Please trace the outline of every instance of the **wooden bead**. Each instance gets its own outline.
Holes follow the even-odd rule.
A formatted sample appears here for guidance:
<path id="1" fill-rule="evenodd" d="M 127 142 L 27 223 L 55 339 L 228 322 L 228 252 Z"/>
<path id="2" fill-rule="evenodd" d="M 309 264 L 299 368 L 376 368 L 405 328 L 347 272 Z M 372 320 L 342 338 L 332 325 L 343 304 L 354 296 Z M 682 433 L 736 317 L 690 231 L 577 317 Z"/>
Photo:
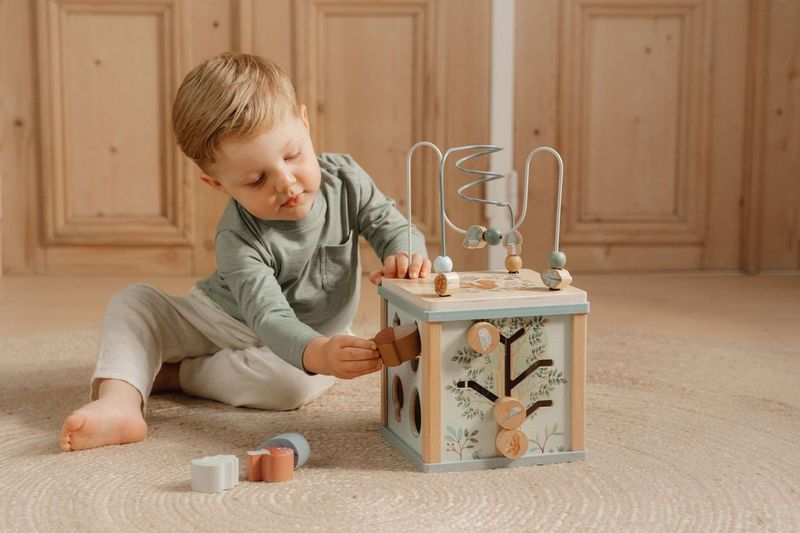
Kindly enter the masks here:
<path id="1" fill-rule="evenodd" d="M 498 453 L 510 459 L 516 459 L 526 454 L 528 449 L 528 439 L 526 434 L 522 431 L 518 429 L 502 430 L 498 432 L 495 443 Z"/>
<path id="2" fill-rule="evenodd" d="M 451 272 L 446 273 L 441 273 L 436 276 L 434 280 L 434 286 L 436 294 L 440 296 L 449 296 L 455 292 L 459 287 L 460 283 L 460 279 L 457 273 Z"/>
<path id="3" fill-rule="evenodd" d="M 572 281 L 572 275 L 565 269 L 549 269 L 544 272 L 541 275 L 542 280 L 545 285 L 552 290 L 559 290 L 569 286 Z"/>
<path id="4" fill-rule="evenodd" d="M 483 240 L 483 235 L 486 230 L 486 227 L 478 225 L 472 225 L 467 230 L 463 244 L 467 249 L 479 249 L 486 246 L 486 241 Z"/>
<path id="5" fill-rule="evenodd" d="M 499 332 L 496 327 L 489 323 L 482 321 L 474 324 L 467 330 L 467 341 L 469 346 L 478 353 L 485 354 L 495 350 L 499 343 L 500 339 Z"/>
<path id="6" fill-rule="evenodd" d="M 508 255 L 505 260 L 505 267 L 509 273 L 514 274 L 518 274 L 523 264 L 521 256 L 517 255 Z"/>
<path id="7" fill-rule="evenodd" d="M 494 417 L 498 425 L 507 430 L 515 429 L 519 428 L 526 419 L 526 410 L 522 402 L 515 398 L 511 397 L 502 397 L 496 401 L 493 409 Z"/>

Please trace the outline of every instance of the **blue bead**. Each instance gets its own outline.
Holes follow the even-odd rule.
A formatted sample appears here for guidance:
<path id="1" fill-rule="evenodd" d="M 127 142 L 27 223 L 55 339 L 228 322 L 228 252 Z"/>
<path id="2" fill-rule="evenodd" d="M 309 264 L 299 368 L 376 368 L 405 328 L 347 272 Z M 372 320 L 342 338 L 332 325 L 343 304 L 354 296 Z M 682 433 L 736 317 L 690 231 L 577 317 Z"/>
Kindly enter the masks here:
<path id="1" fill-rule="evenodd" d="M 566 256 L 563 252 L 559 251 L 552 251 L 549 256 L 549 264 L 551 268 L 560 269 L 564 267 L 566 263 Z"/>
<path id="2" fill-rule="evenodd" d="M 484 233 L 483 237 L 486 242 L 491 245 L 496 245 L 501 243 L 502 239 L 502 235 L 501 231 L 495 228 L 488 228 Z"/>
<path id="3" fill-rule="evenodd" d="M 435 273 L 448 273 L 452 271 L 453 267 L 453 263 L 451 259 L 447 256 L 437 256 L 434 261 L 433 268 Z"/>

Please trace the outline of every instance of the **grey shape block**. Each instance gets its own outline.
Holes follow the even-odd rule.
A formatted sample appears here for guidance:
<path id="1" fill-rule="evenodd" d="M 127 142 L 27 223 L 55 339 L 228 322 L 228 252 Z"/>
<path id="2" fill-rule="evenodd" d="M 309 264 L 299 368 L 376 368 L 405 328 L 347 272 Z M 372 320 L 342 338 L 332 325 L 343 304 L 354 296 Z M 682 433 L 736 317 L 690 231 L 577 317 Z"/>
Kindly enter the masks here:
<path id="1" fill-rule="evenodd" d="M 306 463 L 310 456 L 310 446 L 304 436 L 298 433 L 292 432 L 286 432 L 278 435 L 262 442 L 257 448 L 278 447 L 287 447 L 294 451 L 295 470 L 301 467 Z"/>

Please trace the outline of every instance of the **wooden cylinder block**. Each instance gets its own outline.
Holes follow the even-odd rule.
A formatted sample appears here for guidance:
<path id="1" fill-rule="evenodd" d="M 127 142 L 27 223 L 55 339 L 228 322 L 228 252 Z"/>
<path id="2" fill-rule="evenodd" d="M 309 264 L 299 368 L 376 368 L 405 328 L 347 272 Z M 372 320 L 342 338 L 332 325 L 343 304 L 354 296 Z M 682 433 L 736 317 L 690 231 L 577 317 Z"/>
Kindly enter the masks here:
<path id="1" fill-rule="evenodd" d="M 526 418 L 526 410 L 522 402 L 515 398 L 511 397 L 502 397 L 497 400 L 493 409 L 494 417 L 498 425 L 507 430 L 516 429 L 520 427 Z"/>
<path id="2" fill-rule="evenodd" d="M 485 321 L 474 323 L 468 330 L 467 335 L 467 341 L 469 346 L 478 353 L 485 354 L 491 352 L 498 346 L 500 339 L 499 332 L 495 326 Z"/>
<path id="3" fill-rule="evenodd" d="M 518 429 L 504 430 L 499 431 L 496 440 L 496 447 L 498 452 L 505 457 L 512 459 L 516 459 L 526 454 L 528 449 L 528 437 L 524 432 Z"/>
<path id="4" fill-rule="evenodd" d="M 263 449 L 261 450 L 247 451 L 247 480 L 252 482 L 261 481 L 263 480 L 262 475 L 262 460 L 265 455 L 269 455 L 270 451 Z"/>
<path id="5" fill-rule="evenodd" d="M 434 280 L 434 286 L 436 294 L 440 296 L 449 296 L 455 292 L 459 287 L 460 283 L 460 279 L 457 273 L 453 272 L 441 273 L 436 276 Z"/>
<path id="6" fill-rule="evenodd" d="M 572 275 L 565 269 L 558 269 L 550 268 L 543 272 L 541 275 L 542 280 L 545 285 L 552 290 L 560 290 L 570 285 L 572 281 Z"/>
<path id="7" fill-rule="evenodd" d="M 271 482 L 281 482 L 293 479 L 294 465 L 294 453 L 291 448 L 279 447 L 268 447 L 269 455 L 262 456 L 261 465 L 261 476 L 264 481 Z"/>

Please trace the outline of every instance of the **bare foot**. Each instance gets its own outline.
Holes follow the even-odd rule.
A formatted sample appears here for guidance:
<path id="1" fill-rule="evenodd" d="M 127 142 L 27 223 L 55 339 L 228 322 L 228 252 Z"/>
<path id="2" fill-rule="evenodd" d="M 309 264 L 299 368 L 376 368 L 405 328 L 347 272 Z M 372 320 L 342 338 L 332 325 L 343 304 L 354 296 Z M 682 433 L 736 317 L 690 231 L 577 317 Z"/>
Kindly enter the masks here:
<path id="1" fill-rule="evenodd" d="M 106 379 L 100 383 L 99 398 L 85 405 L 67 417 L 61 429 L 60 444 L 64 451 L 80 450 L 115 444 L 125 444 L 144 440 L 147 434 L 147 427 L 141 412 L 141 395 L 132 385 L 120 380 Z"/>

